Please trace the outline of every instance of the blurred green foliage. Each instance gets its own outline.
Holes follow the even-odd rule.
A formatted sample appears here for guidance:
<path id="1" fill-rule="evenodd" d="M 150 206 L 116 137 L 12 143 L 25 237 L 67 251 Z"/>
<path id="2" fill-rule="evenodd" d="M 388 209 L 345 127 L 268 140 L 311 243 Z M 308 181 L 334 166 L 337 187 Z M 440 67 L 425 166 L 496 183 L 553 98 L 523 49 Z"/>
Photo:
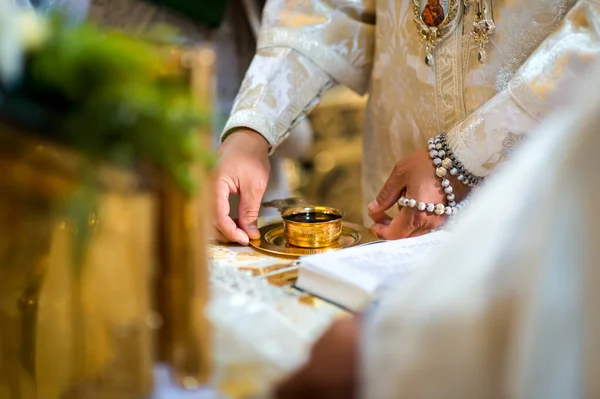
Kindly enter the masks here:
<path id="1" fill-rule="evenodd" d="M 191 191 L 195 186 L 188 171 L 191 163 L 201 162 L 210 168 L 214 157 L 201 146 L 200 131 L 207 131 L 209 109 L 202 109 L 193 101 L 189 84 L 184 70 L 168 56 L 168 51 L 151 43 L 116 32 L 108 32 L 86 24 L 75 26 L 63 24 L 56 20 L 51 25 L 50 34 L 43 46 L 28 53 L 21 81 L 11 89 L 3 88 L 0 93 L 0 117 L 54 141 L 73 147 L 92 157 L 126 167 L 142 162 L 151 164 L 172 175 L 185 191 Z"/>

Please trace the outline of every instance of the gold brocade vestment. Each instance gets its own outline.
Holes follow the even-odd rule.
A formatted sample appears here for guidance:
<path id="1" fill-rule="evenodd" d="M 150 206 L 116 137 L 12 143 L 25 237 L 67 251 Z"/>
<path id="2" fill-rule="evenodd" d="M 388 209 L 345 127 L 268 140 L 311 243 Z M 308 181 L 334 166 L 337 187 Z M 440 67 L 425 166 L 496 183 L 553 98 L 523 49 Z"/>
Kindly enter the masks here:
<path id="1" fill-rule="evenodd" d="M 600 213 L 596 211 L 600 196 L 596 166 L 600 119 L 600 68 L 599 64 L 581 77 L 581 82 L 559 99 L 561 109 L 545 120 L 510 163 L 474 195 L 470 205 L 449 230 L 447 241 L 414 268 L 414 274 L 408 279 L 403 276 L 393 281 L 385 295 L 363 315 L 363 328 L 360 333 L 360 399 L 600 399 L 600 278 L 598 237 L 600 233 Z"/>
<path id="2" fill-rule="evenodd" d="M 477 47 L 470 35 L 474 6 L 466 9 L 462 6 L 457 27 L 434 51 L 435 63 L 433 69 L 423 63 L 424 51 L 414 21 L 412 0 L 317 0 L 303 1 L 269 0 L 265 8 L 257 53 L 243 83 L 223 136 L 241 126 L 257 130 L 269 141 L 273 149 L 285 139 L 291 127 L 315 106 L 323 93 L 335 84 L 343 84 L 360 93 L 369 93 L 368 116 L 364 134 L 363 191 L 365 205 L 375 197 L 396 163 L 416 149 L 426 146 L 427 139 L 443 131 L 448 132 L 449 143 L 454 153 L 470 172 L 484 177 L 501 163 L 549 110 L 548 98 L 560 94 L 583 72 L 571 64 L 573 60 L 594 60 L 600 52 L 600 0 L 493 0 L 494 16 L 497 28 L 487 48 L 488 60 L 484 65 L 477 61 Z"/>

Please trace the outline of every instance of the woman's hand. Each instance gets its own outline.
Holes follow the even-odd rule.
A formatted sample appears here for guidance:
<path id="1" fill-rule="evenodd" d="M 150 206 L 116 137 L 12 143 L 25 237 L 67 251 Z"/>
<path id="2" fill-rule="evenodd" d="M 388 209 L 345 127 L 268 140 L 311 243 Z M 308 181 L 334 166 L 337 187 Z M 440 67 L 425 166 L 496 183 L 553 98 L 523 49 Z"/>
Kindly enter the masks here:
<path id="1" fill-rule="evenodd" d="M 249 129 L 240 129 L 229 136 L 221 145 L 218 151 L 219 161 L 214 187 L 216 217 L 213 223 L 215 228 L 214 234 L 216 239 L 225 242 L 233 241 L 246 246 L 251 239 L 260 239 L 260 234 L 256 225 L 262 198 L 266 189 L 270 170 L 270 165 L 268 157 L 268 142 L 258 133 Z M 229 198 L 230 194 L 240 194 L 240 200 L 237 224 L 229 215 L 230 211 Z"/>
<path id="2" fill-rule="evenodd" d="M 339 320 L 319 339 L 313 347 L 308 363 L 291 377 L 276 389 L 276 399 L 351 399 L 357 396 L 356 388 L 357 384 L 360 319 L 357 315 Z"/>
<path id="3" fill-rule="evenodd" d="M 397 215 L 392 219 L 385 212 L 396 205 L 401 196 L 421 202 L 437 204 L 447 204 L 446 195 L 441 184 L 441 179 L 435 173 L 435 168 L 427 148 L 415 152 L 395 165 L 394 169 L 375 200 L 370 203 L 368 207 L 369 214 L 375 223 L 370 229 L 379 237 L 387 240 L 398 239 L 423 235 L 440 226 L 445 220 L 445 216 L 440 216 L 436 214 L 420 211 L 415 208 L 401 207 Z M 450 180 L 457 202 L 462 201 L 470 189 L 449 174 L 445 177 Z"/>

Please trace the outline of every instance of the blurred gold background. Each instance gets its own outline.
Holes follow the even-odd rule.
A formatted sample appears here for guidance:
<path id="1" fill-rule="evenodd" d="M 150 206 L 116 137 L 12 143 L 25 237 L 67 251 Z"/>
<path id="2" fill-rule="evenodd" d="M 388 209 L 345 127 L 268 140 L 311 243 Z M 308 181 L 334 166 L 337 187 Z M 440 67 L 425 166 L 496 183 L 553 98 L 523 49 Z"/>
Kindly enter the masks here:
<path id="1" fill-rule="evenodd" d="M 362 223 L 361 178 L 362 136 L 366 98 L 357 95 L 342 87 L 338 87 L 327 93 L 320 104 L 311 114 L 309 118 L 312 126 L 314 138 L 306 160 L 288 160 L 288 176 L 292 189 L 312 203 L 335 207 L 344 211 L 346 220 L 358 223 Z"/>

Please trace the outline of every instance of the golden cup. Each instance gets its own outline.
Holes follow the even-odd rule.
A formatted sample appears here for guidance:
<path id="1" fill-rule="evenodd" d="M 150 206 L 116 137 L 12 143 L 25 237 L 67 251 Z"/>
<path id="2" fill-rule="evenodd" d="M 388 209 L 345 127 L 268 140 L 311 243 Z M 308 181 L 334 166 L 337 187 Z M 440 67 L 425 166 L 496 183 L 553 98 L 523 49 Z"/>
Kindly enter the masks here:
<path id="1" fill-rule="evenodd" d="M 285 237 L 288 243 L 294 246 L 305 248 L 321 248 L 333 245 L 340 239 L 342 232 L 342 223 L 343 213 L 334 208 L 319 206 L 305 206 L 285 209 L 281 214 L 283 220 L 284 232 Z"/>

